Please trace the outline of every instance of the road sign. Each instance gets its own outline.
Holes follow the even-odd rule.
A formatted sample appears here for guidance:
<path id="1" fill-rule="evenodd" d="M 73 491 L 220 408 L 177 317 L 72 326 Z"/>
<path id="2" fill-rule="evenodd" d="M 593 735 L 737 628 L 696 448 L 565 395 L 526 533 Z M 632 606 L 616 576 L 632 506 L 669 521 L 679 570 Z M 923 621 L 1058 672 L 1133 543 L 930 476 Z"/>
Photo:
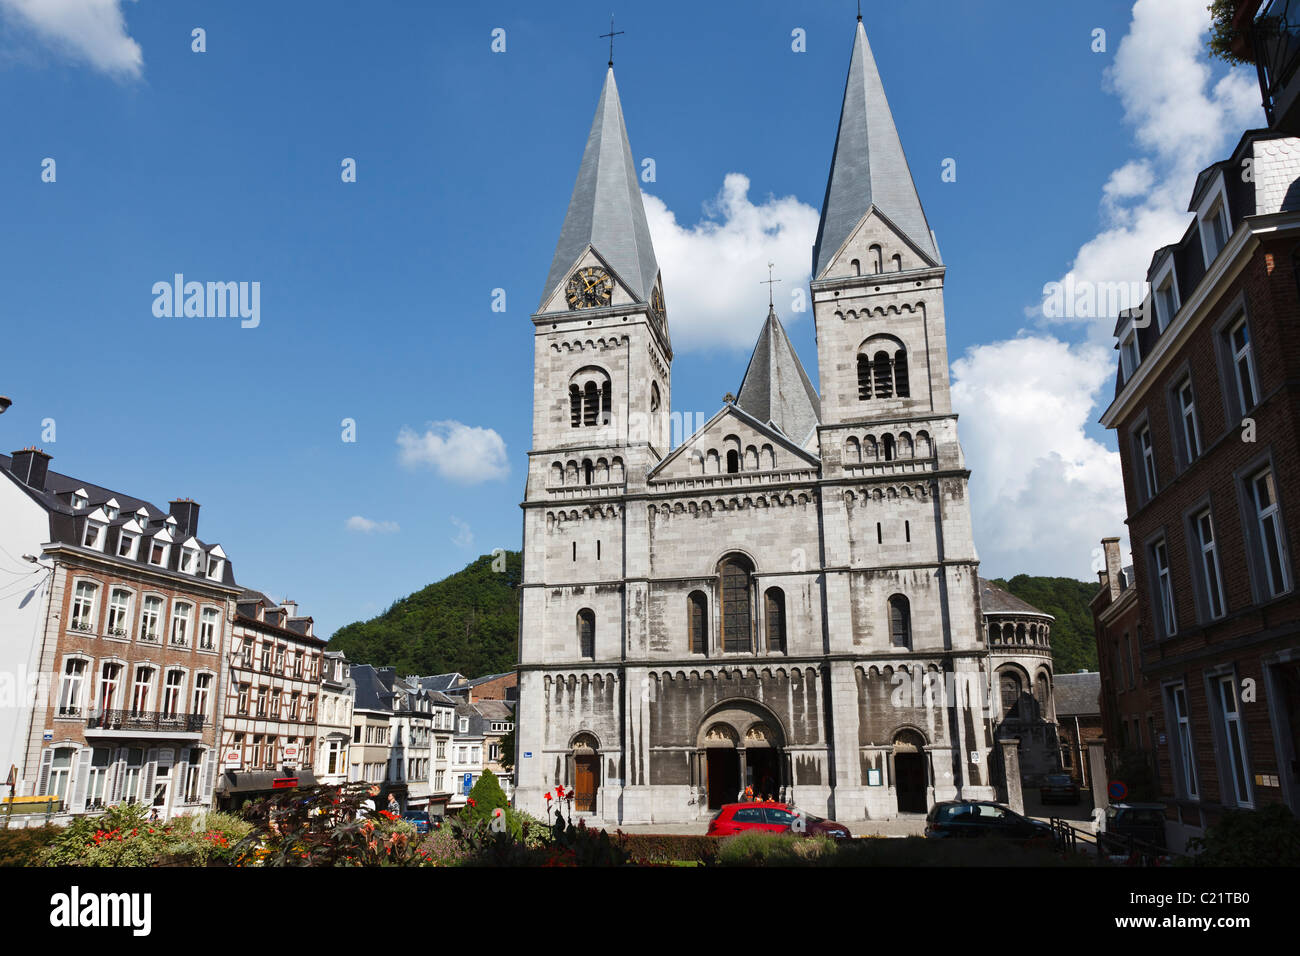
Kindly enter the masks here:
<path id="1" fill-rule="evenodd" d="M 467 795 L 471 792 L 472 786 L 472 773 L 465 773 L 463 776 L 462 789 L 463 787 L 463 794 Z"/>
<path id="2" fill-rule="evenodd" d="M 1127 797 L 1128 791 L 1126 785 L 1121 781 L 1110 781 L 1108 788 L 1108 793 L 1111 799 L 1117 801 L 1122 801 Z"/>
<path id="3" fill-rule="evenodd" d="M 532 752 L 528 751 L 527 751 L 523 753 L 524 758 L 531 758 L 532 756 Z"/>

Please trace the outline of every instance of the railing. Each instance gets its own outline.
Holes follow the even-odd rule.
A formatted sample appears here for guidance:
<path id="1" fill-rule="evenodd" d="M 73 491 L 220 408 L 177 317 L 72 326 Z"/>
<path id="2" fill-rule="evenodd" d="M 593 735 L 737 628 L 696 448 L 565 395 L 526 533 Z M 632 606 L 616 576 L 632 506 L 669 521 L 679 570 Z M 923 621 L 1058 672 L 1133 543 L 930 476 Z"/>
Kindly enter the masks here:
<path id="1" fill-rule="evenodd" d="M 1295 98 L 1295 90 L 1285 95 L 1300 63 L 1300 0 L 1273 0 L 1255 21 L 1252 28 L 1252 39 L 1263 103 L 1270 126 L 1276 125 L 1279 115 Z"/>
<path id="2" fill-rule="evenodd" d="M 206 717 L 201 714 L 169 714 L 162 712 L 150 712 L 119 710 L 106 710 L 90 717 L 87 722 L 87 729 L 121 731 L 139 731 L 169 733 L 201 732 L 206 723 Z"/>
<path id="3" fill-rule="evenodd" d="M 1076 828 L 1070 821 L 1060 818 L 1049 818 L 1058 850 L 1065 852 L 1087 852 L 1090 847 L 1100 861 L 1109 860 L 1116 863 L 1120 857 L 1126 866 L 1155 866 L 1166 865 L 1174 859 L 1183 855 L 1130 835 L 1105 833 L 1095 834 Z"/>

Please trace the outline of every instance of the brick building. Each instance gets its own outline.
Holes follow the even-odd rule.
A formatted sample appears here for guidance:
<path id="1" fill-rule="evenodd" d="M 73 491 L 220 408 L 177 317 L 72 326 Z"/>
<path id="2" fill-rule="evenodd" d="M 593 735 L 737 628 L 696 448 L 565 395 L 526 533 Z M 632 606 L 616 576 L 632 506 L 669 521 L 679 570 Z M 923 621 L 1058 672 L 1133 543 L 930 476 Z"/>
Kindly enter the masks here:
<path id="1" fill-rule="evenodd" d="M 1055 687 L 1055 702 L 1059 736 L 1062 771 L 1068 773 L 1084 788 L 1093 786 L 1087 755 L 1088 742 L 1102 737 L 1102 720 L 1100 710 L 1100 680 L 1097 672 L 1079 672 L 1074 674 L 1057 675 Z"/>
<path id="2" fill-rule="evenodd" d="M 1142 675 L 1149 680 L 1147 707 L 1124 712 L 1117 732 L 1133 734 L 1131 742 L 1154 750 L 1174 847 L 1215 821 L 1225 808 L 1254 808 L 1281 801 L 1300 809 L 1300 607 L 1292 555 L 1300 504 L 1297 403 L 1300 362 L 1300 285 L 1300 139 L 1269 131 L 1248 131 L 1228 158 L 1200 172 L 1191 195 L 1192 220 L 1180 241 L 1156 251 L 1147 274 L 1152 292 L 1143 308 L 1120 315 L 1116 328 L 1120 357 L 1116 396 L 1101 421 L 1117 433 L 1125 481 L 1136 588 L 1137 619 L 1131 628 Z"/>
<path id="3" fill-rule="evenodd" d="M 223 549 L 198 538 L 199 504 L 184 498 L 172 501 L 166 513 L 144 500 L 48 470 L 50 456 L 31 448 L 0 457 L 0 551 L 10 563 L 26 557 L 29 579 L 5 587 L 0 602 L 0 660 L 7 675 L 27 685 L 23 701 L 5 710 L 5 754 L 16 769 L 18 794 L 55 796 L 62 814 L 78 814 L 121 801 L 148 803 L 163 817 L 211 806 L 222 705 L 223 653 L 229 642 L 239 589 Z"/>

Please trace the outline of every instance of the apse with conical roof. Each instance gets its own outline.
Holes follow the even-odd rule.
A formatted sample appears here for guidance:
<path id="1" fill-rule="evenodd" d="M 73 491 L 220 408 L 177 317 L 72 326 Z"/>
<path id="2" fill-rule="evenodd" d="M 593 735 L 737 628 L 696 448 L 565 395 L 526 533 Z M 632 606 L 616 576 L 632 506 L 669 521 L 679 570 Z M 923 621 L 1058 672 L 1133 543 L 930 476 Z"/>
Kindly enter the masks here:
<path id="1" fill-rule="evenodd" d="M 813 253 L 813 279 L 821 278 L 833 262 L 835 256 L 873 206 L 933 265 L 941 260 L 919 198 L 863 24 L 858 22 L 822 213 Z"/>
<path id="2" fill-rule="evenodd" d="M 605 262 L 635 301 L 649 304 L 659 271 L 649 232 L 635 164 L 626 129 L 612 66 L 607 72 L 542 297 L 542 309 L 589 247 Z"/>

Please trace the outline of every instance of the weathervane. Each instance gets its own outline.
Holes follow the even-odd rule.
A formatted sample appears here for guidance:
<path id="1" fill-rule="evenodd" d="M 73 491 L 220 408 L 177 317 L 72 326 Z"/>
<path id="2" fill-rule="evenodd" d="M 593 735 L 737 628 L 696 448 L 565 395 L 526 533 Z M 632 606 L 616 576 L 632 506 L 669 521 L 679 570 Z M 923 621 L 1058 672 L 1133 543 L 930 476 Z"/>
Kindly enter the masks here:
<path id="1" fill-rule="evenodd" d="M 769 271 L 769 280 L 761 280 L 760 284 L 769 284 L 769 307 L 773 308 L 773 291 L 772 287 L 774 283 L 782 281 L 772 278 L 772 271 L 774 263 L 769 261 L 768 265 Z"/>
<path id="2" fill-rule="evenodd" d="M 611 13 L 610 33 L 601 35 L 600 38 L 608 38 L 610 47 L 609 54 L 609 60 L 608 65 L 612 68 L 613 64 L 613 51 L 614 37 L 618 35 L 623 35 L 626 31 L 614 31 L 614 17 Z"/>

